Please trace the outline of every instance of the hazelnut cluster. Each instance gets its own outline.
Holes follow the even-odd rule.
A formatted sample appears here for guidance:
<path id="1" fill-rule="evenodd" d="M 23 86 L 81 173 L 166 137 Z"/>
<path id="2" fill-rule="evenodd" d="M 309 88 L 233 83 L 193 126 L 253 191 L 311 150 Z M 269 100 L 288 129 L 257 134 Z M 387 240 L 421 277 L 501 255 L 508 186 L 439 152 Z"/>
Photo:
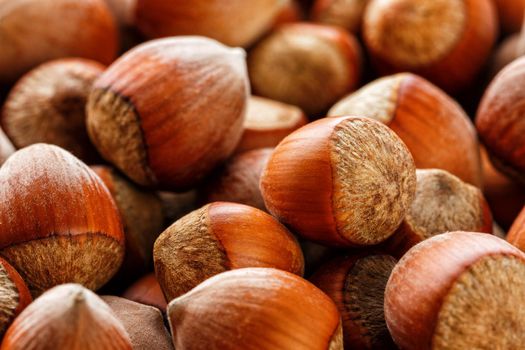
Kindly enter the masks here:
<path id="1" fill-rule="evenodd" d="M 525 80 L 525 0 L 0 0 L 0 350 L 249 349 L 253 350 L 432 349 L 519 349 L 525 347 Z"/>

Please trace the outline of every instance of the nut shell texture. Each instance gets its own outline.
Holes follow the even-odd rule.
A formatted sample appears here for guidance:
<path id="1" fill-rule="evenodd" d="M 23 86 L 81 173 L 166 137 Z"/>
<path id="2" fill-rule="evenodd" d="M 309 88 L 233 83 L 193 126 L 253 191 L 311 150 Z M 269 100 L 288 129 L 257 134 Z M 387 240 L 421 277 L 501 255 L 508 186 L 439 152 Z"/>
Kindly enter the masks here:
<path id="1" fill-rule="evenodd" d="M 302 127 L 283 140 L 274 151 L 261 178 L 261 189 L 266 206 L 270 212 L 305 238 L 330 245 L 348 246 L 377 244 L 389 237 L 400 224 L 414 196 L 416 179 L 413 159 L 402 141 L 389 129 L 380 123 L 367 118 L 342 117 L 322 119 Z"/>
<path id="2" fill-rule="evenodd" d="M 334 350 L 343 348 L 339 314 L 334 304 L 325 294 L 308 282 L 293 274 L 278 270 L 265 268 L 251 268 L 231 271 L 212 277 L 185 295 L 171 302 L 168 307 L 168 316 L 176 349 L 238 349 L 241 344 L 244 349 L 293 349 L 302 350 L 325 349 Z"/>
<path id="3" fill-rule="evenodd" d="M 184 189 L 193 185 L 233 152 L 242 134 L 242 126 L 249 89 L 243 50 L 226 48 L 214 40 L 198 37 L 181 37 L 155 40 L 136 47 L 124 55 L 106 70 L 96 82 L 88 101 L 88 132 L 93 142 L 101 154 L 134 181 L 142 185 L 151 186 L 158 185 L 167 189 Z"/>
<path id="4" fill-rule="evenodd" d="M 55 285 L 68 282 L 77 282 L 93 289 L 99 288 L 114 274 L 121 264 L 124 253 L 124 238 L 118 210 L 103 182 L 85 165 L 69 153 L 55 146 L 43 144 L 36 144 L 18 151 L 10 157 L 0 170 L 0 200 L 2 204 L 0 211 L 0 254 L 17 269 L 32 290 L 38 293 Z"/>
<path id="5" fill-rule="evenodd" d="M 2 53 L 0 60 L 0 83 L 12 83 L 23 74 L 39 64 L 52 59 L 64 57 L 81 57 L 95 60 L 108 65 L 116 56 L 117 46 L 117 30 L 111 14 L 103 0 L 21 0 L 17 1 L 3 0 L 0 3 L 0 49 Z"/>

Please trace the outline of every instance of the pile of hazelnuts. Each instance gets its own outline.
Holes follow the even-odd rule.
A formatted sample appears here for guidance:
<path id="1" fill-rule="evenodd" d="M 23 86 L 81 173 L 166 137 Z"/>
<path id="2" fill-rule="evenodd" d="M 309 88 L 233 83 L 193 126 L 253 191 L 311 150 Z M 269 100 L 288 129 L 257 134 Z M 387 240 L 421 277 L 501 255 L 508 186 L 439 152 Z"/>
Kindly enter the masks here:
<path id="1" fill-rule="evenodd" d="M 525 349 L 525 187 L 525 33 L 523 0 L 0 0 L 0 349 L 60 350 L 183 349 L 333 349 Z"/>

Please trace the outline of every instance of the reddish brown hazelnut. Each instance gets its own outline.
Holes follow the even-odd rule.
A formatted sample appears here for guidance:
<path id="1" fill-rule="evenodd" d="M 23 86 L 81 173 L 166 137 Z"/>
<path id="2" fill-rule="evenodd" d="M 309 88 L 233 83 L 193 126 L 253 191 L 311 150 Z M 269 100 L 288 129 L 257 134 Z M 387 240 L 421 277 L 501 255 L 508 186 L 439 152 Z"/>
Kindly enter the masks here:
<path id="1" fill-rule="evenodd" d="M 81 57 L 96 60 L 108 65 L 115 57 L 117 49 L 117 30 L 110 12 L 104 0 L 24 0 L 22 1 L 1 1 L 0 6 L 0 65 L 0 83 L 12 83 L 22 75 L 34 67 L 48 60 L 65 57 Z"/>
<path id="2" fill-rule="evenodd" d="M 523 101 L 525 97 L 525 90 L 520 88 L 525 80 L 525 56 L 514 61 L 503 69 L 493 80 L 485 91 L 476 115 L 476 124 L 480 137 L 487 149 L 494 165 L 501 171 L 519 181 L 525 184 L 525 158 L 522 153 L 525 142 L 523 135 L 525 131 L 525 120 L 521 117 L 525 112 L 525 105 Z"/>
<path id="3" fill-rule="evenodd" d="M 289 135 L 278 145 L 270 158 L 261 178 L 261 190 L 267 209 L 280 220 L 306 239 L 333 246 L 360 246 L 377 244 L 387 239 L 398 228 L 414 197 L 416 182 L 414 162 L 407 148 L 395 133 L 382 124 L 369 118 L 342 117 L 320 119 L 301 128 Z"/>
<path id="4" fill-rule="evenodd" d="M 494 52 L 491 60 L 489 70 L 489 74 L 490 78 L 492 78 L 507 65 L 511 62 L 523 54 L 518 51 L 520 40 L 520 34 L 514 34 L 504 39 L 499 45 Z"/>
<path id="5" fill-rule="evenodd" d="M 185 0 L 175 0 L 171 1 L 159 0 L 137 0 L 136 22 L 139 29 L 147 36 L 151 38 L 179 35 L 200 35 L 210 37 L 230 46 L 247 46 L 251 44 L 271 27 L 282 10 L 289 4 L 290 0 L 230 0 L 227 4 L 220 0 L 193 0 L 189 2 Z"/>
<path id="6" fill-rule="evenodd" d="M 153 272 L 139 279 L 139 280 L 134 283 L 124 292 L 123 297 L 130 300 L 147 305 L 153 306 L 163 311 L 166 311 L 167 304 L 161 288 Z"/>
<path id="7" fill-rule="evenodd" d="M 107 188 L 96 174 L 74 156 L 58 147 L 44 144 L 36 144 L 18 151 L 11 156 L 0 169 L 0 254 L 19 272 L 34 294 L 38 294 L 58 284 L 70 282 L 80 283 L 91 289 L 98 289 L 111 278 L 121 265 L 124 254 L 124 236 L 118 210 Z"/>
<path id="8" fill-rule="evenodd" d="M 50 61 L 35 68 L 24 75 L 13 88 L 9 94 L 2 109 L 0 121 L 3 129 L 17 148 L 22 148 L 32 144 L 40 142 L 54 144 L 67 150 L 86 162 L 92 162 L 98 159 L 97 152 L 89 140 L 86 129 L 86 117 L 85 112 L 86 102 L 94 80 L 106 69 L 101 64 L 89 60 L 73 58 Z"/>
<path id="9" fill-rule="evenodd" d="M 456 102 L 441 90 L 423 78 L 409 73 L 401 73 L 392 76 L 380 78 L 366 85 L 354 93 L 342 99 L 329 110 L 328 116 L 353 115 L 365 116 L 382 122 L 390 127 L 406 144 L 412 155 L 418 168 L 438 168 L 443 169 L 457 176 L 468 183 L 481 187 L 482 180 L 479 147 L 475 129 L 465 112 Z"/>
<path id="10" fill-rule="evenodd" d="M 361 27 L 362 21 L 366 7 L 370 0 L 316 0 L 313 5 L 311 12 L 311 17 L 314 21 L 328 24 L 340 26 L 354 33 L 357 33 L 361 31 Z"/>
<path id="11" fill-rule="evenodd" d="M 87 350 L 95 349 L 108 350 L 132 350 L 132 344 L 130 338 L 123 325 L 111 310 L 109 306 L 94 293 L 78 284 L 64 284 L 51 289 L 38 298 L 20 314 L 9 328 L 2 342 L 1 350 L 45 350 L 64 349 Z"/>
<path id="12" fill-rule="evenodd" d="M 26 284 L 18 273 L 8 262 L 1 258 L 0 259 L 0 298 L 1 302 L 0 311 L 0 336 L 2 338 L 8 327 L 13 321 L 32 301 L 31 295 Z"/>
<path id="13" fill-rule="evenodd" d="M 324 111 L 340 98 L 355 88 L 359 82 L 361 66 L 361 53 L 358 43 L 352 35 L 340 27 L 307 23 L 293 23 L 281 26 L 256 45 L 249 55 L 248 60 L 250 79 L 254 90 L 257 95 L 298 106 L 309 115 L 319 114 Z"/>
<path id="14" fill-rule="evenodd" d="M 152 265 L 152 254 L 154 242 L 163 229 L 163 219 L 162 204 L 160 198 L 153 192 L 145 190 L 140 188 L 121 176 L 112 168 L 108 166 L 92 166 L 91 168 L 102 180 L 110 192 L 119 210 L 123 225 L 126 245 L 124 261 L 115 279 L 122 284 L 126 282 L 133 281 L 136 277 L 149 271 Z"/>
<path id="15" fill-rule="evenodd" d="M 416 170 L 417 180 L 415 197 L 400 227 L 383 245 L 385 250 L 398 258 L 405 254 L 411 247 L 424 240 L 433 236 L 447 232 L 460 230 L 464 231 L 492 233 L 493 223 L 490 209 L 480 189 L 474 186 L 464 183 L 458 178 L 443 170 L 433 169 L 420 170 Z"/>
<path id="16" fill-rule="evenodd" d="M 254 149 L 269 147 L 274 147 L 286 136 L 293 131 L 307 123 L 308 119 L 298 107 L 259 97 L 251 96 L 248 100 L 246 115 L 244 123 L 244 129 L 242 137 L 236 149 L 237 153 Z"/>
<path id="17" fill-rule="evenodd" d="M 512 33 L 519 32 L 522 27 L 523 20 L 525 9 L 525 0 L 494 0 L 499 17 L 499 21 L 503 31 L 508 33 Z"/>
<path id="18" fill-rule="evenodd" d="M 169 301 L 187 292 L 209 277 L 228 270 L 246 267 L 272 267 L 302 275 L 304 271 L 304 260 L 299 244 L 291 233 L 273 217 L 263 211 L 241 204 L 222 202 L 216 202 L 205 206 L 181 218 L 160 235 L 154 246 L 154 261 L 156 276 L 167 300 Z"/>
<path id="19" fill-rule="evenodd" d="M 343 257 L 338 257 L 321 266 L 309 280 L 328 295 L 335 303 L 341 315 L 345 348 L 352 349 L 396 349 L 386 325 L 384 313 L 384 292 L 389 276 L 397 261 L 392 256 L 372 253 L 363 253 L 356 255 L 350 255 Z"/>
<path id="20" fill-rule="evenodd" d="M 363 21 L 363 31 L 365 44 L 378 71 L 382 74 L 409 71 L 423 76 L 448 92 L 457 92 L 466 88 L 472 83 L 489 56 L 497 37 L 497 22 L 496 11 L 491 0 L 371 0 L 366 9 Z"/>
<path id="21" fill-rule="evenodd" d="M 103 157 L 112 163 L 136 183 L 147 186 L 158 186 L 164 189 L 182 190 L 193 186 L 233 152 L 241 136 L 246 103 L 249 91 L 243 51 L 226 47 L 213 40 L 199 37 L 179 37 L 150 41 L 129 51 L 107 69 L 95 83 L 88 100 L 87 110 L 88 114 L 87 123 L 89 136 Z"/>
<path id="22" fill-rule="evenodd" d="M 145 305 L 115 296 L 102 296 L 101 299 L 108 304 L 117 318 L 119 319 L 129 335 L 133 349 L 145 349 L 168 350 L 172 350 L 173 346 L 170 335 L 164 324 L 163 316 L 157 308 Z"/>
<path id="23" fill-rule="evenodd" d="M 297 275 L 271 268 L 245 268 L 222 273 L 207 280 L 188 293 L 172 301 L 168 307 L 168 315 L 175 349 L 191 348 L 196 349 L 218 349 L 231 350 L 240 348 L 265 350 L 274 349 L 319 349 L 342 350 L 343 346 L 340 317 L 334 302 L 317 288 Z"/>
<path id="24" fill-rule="evenodd" d="M 525 317 L 525 309 L 521 306 L 525 297 L 525 255 L 516 248 L 501 239 L 489 234 L 460 232 L 453 232 L 435 236 L 418 244 L 407 253 L 393 269 L 385 291 L 385 315 L 388 328 L 395 342 L 400 348 L 409 350 L 444 349 L 517 349 L 523 346 L 525 339 L 522 327 Z"/>
<path id="25" fill-rule="evenodd" d="M 261 175 L 273 150 L 268 148 L 253 150 L 236 155 L 227 162 L 224 167 L 217 171 L 206 183 L 202 188 L 200 196 L 202 202 L 207 203 L 218 201 L 222 201 L 239 203 L 247 205 L 263 210 L 265 210 L 264 202 L 259 187 Z"/>

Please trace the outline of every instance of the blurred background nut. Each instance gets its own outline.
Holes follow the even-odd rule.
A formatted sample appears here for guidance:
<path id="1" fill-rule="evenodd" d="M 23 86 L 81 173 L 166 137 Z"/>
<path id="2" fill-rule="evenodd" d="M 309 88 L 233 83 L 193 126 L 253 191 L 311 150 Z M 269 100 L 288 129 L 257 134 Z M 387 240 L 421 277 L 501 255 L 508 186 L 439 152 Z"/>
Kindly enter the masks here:
<path id="1" fill-rule="evenodd" d="M 124 292 L 122 296 L 127 299 L 140 303 L 156 307 L 162 311 L 165 312 L 167 305 L 167 303 L 154 273 L 150 273 L 142 277 L 134 283 Z"/>
<path id="2" fill-rule="evenodd" d="M 104 0 L 22 0 L 18 1 L 2 0 L 0 4 L 0 69 L 0 83 L 12 83 L 25 73 L 34 67 L 49 60 L 65 57 L 82 57 L 108 64 L 115 58 L 117 51 L 117 29 L 111 14 Z"/>
<path id="3" fill-rule="evenodd" d="M 316 0 L 313 5 L 311 12 L 311 17 L 313 21 L 328 24 L 341 26 L 353 33 L 357 33 L 361 31 L 361 26 L 366 6 L 371 0 Z"/>
<path id="4" fill-rule="evenodd" d="M 9 156 L 15 152 L 15 148 L 2 129 L 0 129 L 0 165 L 1 165 L 6 161 Z"/>

